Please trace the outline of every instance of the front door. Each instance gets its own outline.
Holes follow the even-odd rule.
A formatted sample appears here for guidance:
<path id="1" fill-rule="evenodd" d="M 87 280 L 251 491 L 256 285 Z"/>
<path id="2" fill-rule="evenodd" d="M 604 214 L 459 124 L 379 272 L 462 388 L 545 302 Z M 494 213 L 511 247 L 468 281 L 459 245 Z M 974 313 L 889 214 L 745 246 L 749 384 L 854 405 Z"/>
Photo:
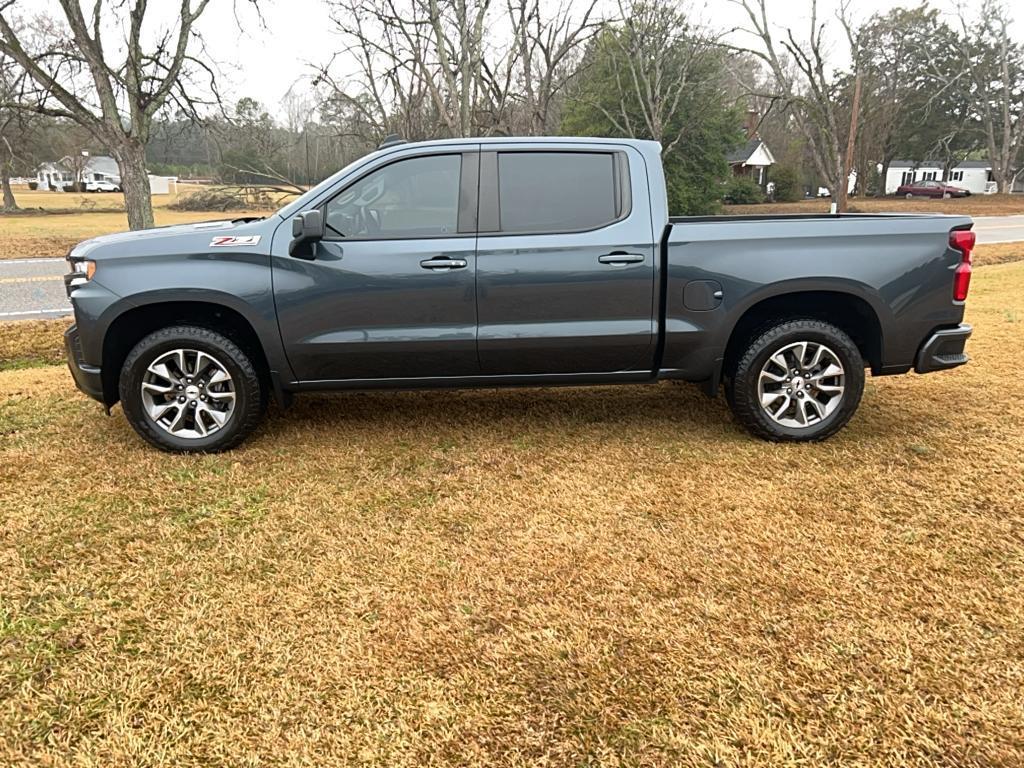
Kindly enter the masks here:
<path id="1" fill-rule="evenodd" d="M 274 292 L 281 333 L 291 365 L 300 382 L 465 376 L 479 373 L 476 345 L 476 280 L 475 229 L 478 156 L 476 152 L 408 156 L 375 168 L 342 190 L 323 206 L 327 237 L 316 245 L 316 260 L 306 261 L 274 253 Z"/>
<path id="2" fill-rule="evenodd" d="M 606 152 L 594 147 L 540 150 L 526 146 L 481 154 L 477 280 L 479 323 L 478 347 L 483 374 L 505 375 L 601 373 L 651 370 L 655 348 L 655 238 L 652 229 L 646 174 L 630 173 L 631 158 L 642 170 L 642 158 L 633 149 L 609 147 Z"/>

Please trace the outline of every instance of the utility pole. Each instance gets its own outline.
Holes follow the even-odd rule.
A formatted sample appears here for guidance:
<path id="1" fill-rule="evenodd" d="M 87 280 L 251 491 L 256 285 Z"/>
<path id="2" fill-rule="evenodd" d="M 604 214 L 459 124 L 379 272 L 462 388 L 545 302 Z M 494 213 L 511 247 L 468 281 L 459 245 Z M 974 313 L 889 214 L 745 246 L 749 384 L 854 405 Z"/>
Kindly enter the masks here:
<path id="1" fill-rule="evenodd" d="M 847 211 L 848 205 L 848 195 L 849 177 L 853 164 L 859 113 L 859 107 L 862 84 L 862 76 L 858 69 L 855 81 L 854 92 L 851 109 L 851 121 L 847 147 L 842 169 L 842 177 L 840 181 L 837 200 L 837 211 L 841 213 Z M 858 180 L 861 184 L 865 180 Z"/>

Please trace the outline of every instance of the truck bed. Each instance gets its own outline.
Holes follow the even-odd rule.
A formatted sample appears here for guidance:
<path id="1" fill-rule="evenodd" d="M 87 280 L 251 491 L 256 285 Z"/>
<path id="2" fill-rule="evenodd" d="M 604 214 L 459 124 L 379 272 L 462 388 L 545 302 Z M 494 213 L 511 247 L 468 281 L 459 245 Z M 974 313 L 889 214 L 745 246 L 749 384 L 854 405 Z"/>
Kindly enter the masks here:
<path id="1" fill-rule="evenodd" d="M 960 262 L 960 254 L 949 246 L 950 230 L 971 228 L 971 219 L 963 215 L 902 214 L 803 214 L 671 217 L 663 239 L 663 259 L 667 282 L 663 297 L 664 349 L 661 363 L 663 376 L 702 381 L 707 370 L 721 371 L 723 352 L 734 327 L 761 302 L 783 292 L 790 296 L 790 312 L 804 300 L 808 308 L 829 307 L 830 297 L 851 297 L 858 311 L 873 318 L 883 340 L 870 367 L 877 374 L 905 372 L 912 367 L 921 340 L 940 327 L 954 327 L 962 320 L 963 306 L 951 301 L 952 272 Z M 846 298 L 836 311 L 850 309 Z"/>

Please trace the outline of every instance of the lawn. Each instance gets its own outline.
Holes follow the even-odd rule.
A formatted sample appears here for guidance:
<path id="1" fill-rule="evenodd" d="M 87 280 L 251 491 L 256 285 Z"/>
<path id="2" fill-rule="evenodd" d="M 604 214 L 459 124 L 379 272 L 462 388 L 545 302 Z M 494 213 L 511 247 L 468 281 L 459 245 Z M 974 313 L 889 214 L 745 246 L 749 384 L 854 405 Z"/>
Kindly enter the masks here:
<path id="1" fill-rule="evenodd" d="M 0 260 L 20 258 L 64 256 L 71 246 L 87 238 L 128 229 L 123 199 L 120 193 L 69 193 L 16 189 L 16 198 L 23 211 L 17 213 L 0 215 Z M 177 198 L 173 195 L 154 195 L 153 200 L 156 224 L 160 226 L 243 216 L 246 212 L 203 212 L 171 210 L 166 206 Z M 179 196 L 195 191 L 199 187 L 179 185 Z M 259 211 L 254 215 L 266 215 L 268 211 Z"/>
<path id="2" fill-rule="evenodd" d="M 22 213 L 0 215 L 0 260 L 19 258 L 63 256 L 71 246 L 83 239 L 128 229 L 122 195 L 118 193 L 61 193 L 20 189 L 15 191 L 18 203 L 26 209 Z M 851 200 L 851 210 L 861 212 L 900 212 L 965 214 L 978 216 L 1024 214 L 1024 195 L 979 195 L 964 199 L 937 200 L 917 199 L 910 201 L 900 198 L 856 198 Z M 172 195 L 158 195 L 153 198 L 155 219 L 158 226 L 211 220 L 242 215 L 246 212 L 209 212 L 179 211 L 168 209 L 167 205 L 176 198 Z M 729 215 L 829 212 L 828 199 L 786 203 L 722 207 L 722 213 Z M 179 195 L 185 195 L 199 188 L 194 186 L 179 185 Z M 255 215 L 267 215 L 267 210 L 248 212 Z"/>
<path id="3" fill-rule="evenodd" d="M 775 446 L 752 440 L 732 422 L 723 403 L 681 386 L 354 394 L 301 397 L 287 414 L 276 412 L 241 450 L 218 456 L 169 456 L 143 446 L 116 408 L 112 418 L 75 390 L 63 366 L 39 365 L 0 372 L 0 759 L 3 765 L 627 765 L 1021 765 L 1024 761 L 1024 378 L 1024 261 L 978 268 L 969 306 L 971 365 L 945 373 L 869 380 L 862 409 L 847 429 L 823 445 Z M 0 344 L 4 354 L 45 361 L 58 324 L 23 325 L 25 345 Z"/>

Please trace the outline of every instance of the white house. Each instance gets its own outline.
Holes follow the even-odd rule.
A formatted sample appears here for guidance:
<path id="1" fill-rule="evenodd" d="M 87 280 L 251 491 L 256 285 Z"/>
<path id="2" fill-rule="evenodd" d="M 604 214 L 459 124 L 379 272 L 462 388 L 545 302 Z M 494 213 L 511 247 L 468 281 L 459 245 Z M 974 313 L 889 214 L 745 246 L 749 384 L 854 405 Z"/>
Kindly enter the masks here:
<path id="1" fill-rule="evenodd" d="M 41 189 L 47 189 L 51 188 L 63 190 L 72 186 L 75 182 L 77 159 L 66 156 L 55 162 L 42 164 L 37 171 L 36 179 Z M 81 182 L 107 182 L 116 185 L 120 185 L 120 174 L 116 161 L 108 156 L 97 155 L 82 158 L 81 169 Z"/>
<path id="2" fill-rule="evenodd" d="M 83 158 L 83 163 L 79 164 L 72 158 L 67 156 L 56 162 L 42 164 L 37 171 L 36 180 L 40 189 L 66 190 L 75 183 L 76 165 L 81 168 L 81 181 L 87 184 L 99 184 L 101 189 L 109 189 L 109 185 L 120 187 L 121 180 L 119 169 L 115 160 L 109 156 L 97 155 Z M 177 177 L 161 176 L 149 174 L 150 185 L 152 194 L 168 194 L 176 190 Z"/>
<path id="3" fill-rule="evenodd" d="M 943 163 L 930 160 L 918 162 L 907 160 L 894 160 L 889 166 L 885 182 L 885 194 L 894 194 L 899 186 L 923 180 L 942 180 Z M 950 171 L 946 183 L 968 190 L 973 194 L 992 194 L 996 192 L 996 185 L 991 175 L 991 164 L 986 160 L 968 160 L 962 162 Z"/>
<path id="4" fill-rule="evenodd" d="M 775 159 L 765 143 L 757 134 L 748 139 L 744 146 L 728 154 L 726 158 L 735 176 L 745 176 L 751 178 L 764 189 L 768 181 L 768 172 L 771 166 L 775 164 Z"/>

